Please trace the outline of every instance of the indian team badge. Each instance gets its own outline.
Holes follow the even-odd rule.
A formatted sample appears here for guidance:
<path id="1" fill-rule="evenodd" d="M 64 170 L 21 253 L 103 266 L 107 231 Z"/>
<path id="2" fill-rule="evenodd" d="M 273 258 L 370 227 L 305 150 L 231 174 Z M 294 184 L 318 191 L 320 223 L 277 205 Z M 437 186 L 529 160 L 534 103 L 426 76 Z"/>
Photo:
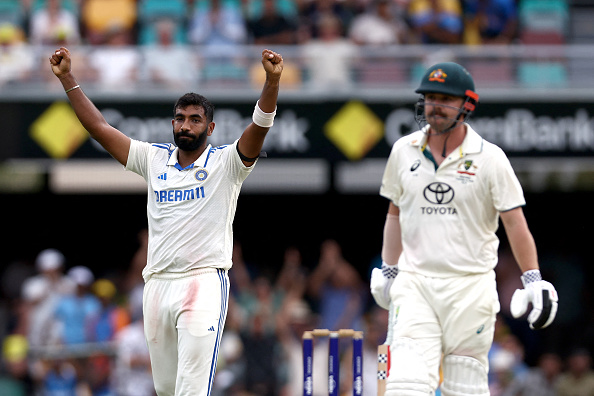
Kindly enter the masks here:
<path id="1" fill-rule="evenodd" d="M 208 171 L 204 168 L 200 168 L 196 170 L 195 175 L 196 180 L 200 182 L 205 181 L 208 176 Z"/>

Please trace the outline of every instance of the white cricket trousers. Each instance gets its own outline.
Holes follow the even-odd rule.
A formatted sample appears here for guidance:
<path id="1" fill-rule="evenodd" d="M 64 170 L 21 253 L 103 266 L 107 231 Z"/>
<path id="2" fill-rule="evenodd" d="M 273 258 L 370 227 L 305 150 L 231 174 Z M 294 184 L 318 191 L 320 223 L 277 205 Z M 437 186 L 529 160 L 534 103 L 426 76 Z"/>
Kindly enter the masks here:
<path id="1" fill-rule="evenodd" d="M 392 320 L 393 328 L 393 340 L 399 337 L 413 339 L 421 352 L 427 365 L 431 388 L 435 389 L 439 382 L 439 367 L 442 356 L 452 355 L 474 357 L 488 370 L 488 353 L 492 344 L 497 313 L 500 309 L 494 271 L 480 274 L 446 278 L 431 278 L 409 272 L 400 271 L 397 276 L 390 290 L 394 311 Z M 398 353 L 392 352 L 391 357 L 393 361 L 398 358 Z"/>
<path id="2" fill-rule="evenodd" d="M 145 284 L 143 300 L 144 328 L 149 351 L 155 388 L 158 396 L 206 396 L 210 394 L 215 374 L 219 346 L 226 318 L 229 288 L 229 280 L 227 270 L 211 268 L 204 268 L 182 273 L 167 273 L 153 274 Z"/>

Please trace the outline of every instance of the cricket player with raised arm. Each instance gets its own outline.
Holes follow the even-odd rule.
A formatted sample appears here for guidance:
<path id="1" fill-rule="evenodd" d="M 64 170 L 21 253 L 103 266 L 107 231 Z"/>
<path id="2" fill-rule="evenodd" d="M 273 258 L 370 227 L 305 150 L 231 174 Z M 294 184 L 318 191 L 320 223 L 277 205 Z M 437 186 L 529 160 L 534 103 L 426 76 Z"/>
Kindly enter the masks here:
<path id="1" fill-rule="evenodd" d="M 494 270 L 497 263 L 499 241 L 496 235 L 500 217 L 503 224 L 514 256 L 521 270 L 524 289 L 516 291 L 511 301 L 511 312 L 516 317 L 523 315 L 531 302 L 533 308 L 527 318 L 531 328 L 540 329 L 548 326 L 556 315 L 558 298 L 555 287 L 541 278 L 535 243 L 522 210 L 525 203 L 522 189 L 507 157 L 499 147 L 486 141 L 465 122 L 476 108 L 478 99 L 471 75 L 459 64 L 447 62 L 434 65 L 426 71 L 416 92 L 421 95 L 417 105 L 416 119 L 421 129 L 396 141 L 389 156 L 379 193 L 390 201 L 384 228 L 381 269 L 373 269 L 371 280 L 371 291 L 378 305 L 391 310 L 390 368 L 386 384 L 385 396 L 420 396 L 433 395 L 438 386 L 440 362 L 443 370 L 442 395 L 447 396 L 488 396 L 488 353 L 493 341 L 495 320 L 500 308 Z"/>
<path id="2" fill-rule="evenodd" d="M 266 80 L 252 117 L 253 121 L 245 130 L 239 139 L 229 145 L 213 147 L 206 142 L 214 131 L 213 106 L 204 96 L 193 93 L 184 94 L 175 104 L 172 125 L 175 144 L 151 144 L 131 139 L 107 123 L 101 113 L 85 94 L 72 73 L 70 51 L 62 47 L 54 52 L 49 59 L 52 70 L 59 79 L 78 118 L 90 135 L 127 169 L 142 176 L 148 184 L 147 207 L 149 235 L 148 258 L 143 274 L 145 282 L 143 302 L 144 330 L 149 349 L 155 388 L 159 396 L 180 395 L 205 396 L 210 394 L 215 374 L 219 346 L 226 318 L 229 287 L 228 271 L 232 265 L 232 227 L 240 187 L 256 163 L 266 135 L 274 120 L 283 62 L 281 55 L 269 50 L 262 51 L 262 64 L 266 74 Z"/>

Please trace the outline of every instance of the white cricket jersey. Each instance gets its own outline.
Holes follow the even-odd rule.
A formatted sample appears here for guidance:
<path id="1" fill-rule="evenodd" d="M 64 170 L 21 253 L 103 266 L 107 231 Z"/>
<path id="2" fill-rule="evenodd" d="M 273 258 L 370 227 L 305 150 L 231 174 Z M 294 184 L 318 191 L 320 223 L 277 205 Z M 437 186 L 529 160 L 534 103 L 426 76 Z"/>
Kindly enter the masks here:
<path id="1" fill-rule="evenodd" d="M 228 269 L 232 266 L 232 258 L 233 235 L 232 226 L 241 185 L 256 164 L 248 167 L 243 164 L 236 149 L 237 141 L 230 145 L 215 147 L 208 146 L 202 154 L 194 163 L 183 169 L 178 162 L 178 148 L 171 144 L 153 144 L 132 140 L 126 169 L 141 175 L 147 182 L 148 189 L 147 208 L 149 239 L 147 264 L 142 273 L 145 280 L 153 273 L 165 272 L 180 273 L 193 269 L 208 267 Z"/>
<path id="2" fill-rule="evenodd" d="M 525 205 L 522 188 L 504 152 L 497 146 L 484 140 L 466 123 L 467 133 L 463 143 L 446 158 L 436 170 L 435 163 L 424 154 L 431 152 L 426 147 L 427 135 L 421 130 L 401 138 L 394 144 L 384 172 L 380 194 L 390 200 L 401 209 L 399 217 L 402 235 L 403 250 L 398 263 L 400 271 L 411 271 L 430 277 L 444 277 L 487 272 L 496 266 L 499 241 L 495 233 L 499 223 L 499 213 Z"/>

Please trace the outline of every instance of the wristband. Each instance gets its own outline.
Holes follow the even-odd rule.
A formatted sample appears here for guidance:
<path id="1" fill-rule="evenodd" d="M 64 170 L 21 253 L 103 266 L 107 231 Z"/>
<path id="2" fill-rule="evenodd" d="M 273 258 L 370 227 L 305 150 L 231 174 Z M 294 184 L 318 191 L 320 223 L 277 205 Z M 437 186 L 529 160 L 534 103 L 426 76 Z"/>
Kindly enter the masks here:
<path id="1" fill-rule="evenodd" d="M 384 262 L 382 262 L 381 270 L 384 277 L 389 278 L 387 279 L 392 279 L 396 277 L 398 273 L 398 265 L 389 265 Z"/>
<path id="2" fill-rule="evenodd" d="M 539 281 L 543 280 L 540 271 L 537 269 L 534 270 L 529 270 L 525 272 L 521 275 L 521 279 L 524 286 L 525 286 L 533 282 Z"/>
<path id="3" fill-rule="evenodd" d="M 64 92 L 67 93 L 74 90 L 81 87 L 79 86 L 81 85 L 75 85 L 74 87 L 70 88 L 69 89 Z"/>
<path id="4" fill-rule="evenodd" d="M 271 113 L 265 113 L 259 106 L 259 100 L 255 106 L 252 119 L 253 119 L 254 124 L 264 128 L 269 128 L 273 126 L 274 120 L 276 113 L 276 109 Z"/>

